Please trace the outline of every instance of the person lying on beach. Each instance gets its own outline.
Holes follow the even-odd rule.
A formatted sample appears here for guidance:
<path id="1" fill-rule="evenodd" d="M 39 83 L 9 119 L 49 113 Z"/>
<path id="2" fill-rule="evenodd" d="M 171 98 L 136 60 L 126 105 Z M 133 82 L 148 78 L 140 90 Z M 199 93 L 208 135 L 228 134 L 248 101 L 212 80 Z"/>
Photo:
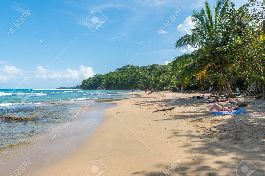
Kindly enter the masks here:
<path id="1" fill-rule="evenodd" d="M 226 107 L 218 103 L 214 103 L 209 109 L 211 111 L 231 111 L 239 109 L 238 108 L 238 107 L 231 105 L 233 104 L 228 104 L 228 107 Z"/>
<path id="2" fill-rule="evenodd" d="M 250 102 L 243 99 L 239 99 L 231 100 L 230 98 L 229 103 L 230 103 L 239 107 L 247 107 L 249 103 Z"/>
<path id="3" fill-rule="evenodd" d="M 230 100 L 228 99 L 221 99 L 223 98 L 214 97 L 214 99 L 209 98 L 207 101 L 209 103 L 213 103 L 222 102 L 226 102 Z"/>
<path id="4" fill-rule="evenodd" d="M 154 91 L 152 88 L 148 93 L 147 91 L 147 95 L 149 95 L 153 93 Z"/>
<path id="5" fill-rule="evenodd" d="M 203 95 L 201 96 L 194 96 L 191 98 L 196 99 L 209 99 L 209 97 L 204 95 Z"/>

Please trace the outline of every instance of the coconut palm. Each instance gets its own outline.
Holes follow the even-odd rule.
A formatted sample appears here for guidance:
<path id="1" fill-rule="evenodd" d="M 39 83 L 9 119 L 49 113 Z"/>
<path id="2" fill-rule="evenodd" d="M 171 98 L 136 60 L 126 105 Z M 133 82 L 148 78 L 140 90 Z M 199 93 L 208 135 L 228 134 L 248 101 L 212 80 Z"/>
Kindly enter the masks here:
<path id="1" fill-rule="evenodd" d="M 217 38 L 220 37 L 220 33 L 222 26 L 222 22 L 225 18 L 226 13 L 230 7 L 232 7 L 233 3 L 232 3 L 228 0 L 217 0 L 217 2 L 213 13 L 210 7 L 210 5 L 208 1 L 205 2 L 205 8 L 200 10 L 201 11 L 194 11 L 192 17 L 193 21 L 195 24 L 195 28 L 193 29 L 191 34 L 187 34 L 181 38 L 176 42 L 176 47 L 181 47 L 185 46 L 190 45 L 197 48 L 202 48 L 207 47 L 218 41 Z"/>
<path id="2" fill-rule="evenodd" d="M 219 90 L 225 90 L 228 94 L 232 94 L 228 77 L 229 71 L 229 62 L 228 58 L 223 57 L 226 51 L 224 46 L 226 46 L 230 39 L 230 31 L 225 30 L 228 22 L 229 24 L 230 22 L 227 15 L 235 12 L 234 4 L 229 0 L 217 0 L 216 5 L 212 11 L 208 1 L 205 2 L 205 7 L 199 11 L 194 11 L 192 17 L 193 21 L 195 25 L 191 32 L 191 34 L 187 34 L 181 38 L 176 42 L 176 47 L 181 47 L 189 45 L 198 48 L 194 55 L 193 59 L 193 67 L 192 71 L 197 73 L 199 79 L 204 79 L 207 75 L 207 78 L 212 80 L 212 84 L 218 85 Z"/>

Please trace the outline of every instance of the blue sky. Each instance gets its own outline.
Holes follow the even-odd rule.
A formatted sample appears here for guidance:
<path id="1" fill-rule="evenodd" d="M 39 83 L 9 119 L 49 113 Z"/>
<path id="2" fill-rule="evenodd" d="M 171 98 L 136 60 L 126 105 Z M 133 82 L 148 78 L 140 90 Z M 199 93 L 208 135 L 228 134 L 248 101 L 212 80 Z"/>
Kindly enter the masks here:
<path id="1" fill-rule="evenodd" d="M 99 73 L 105 73 L 127 64 L 139 65 L 158 64 L 163 64 L 186 52 L 190 52 L 193 48 L 186 48 L 174 49 L 174 43 L 178 38 L 188 32 L 192 25 L 191 19 L 189 17 L 193 10 L 199 9 L 202 5 L 204 0 L 98 0 L 47 0 L 43 1 L 29 0 L 18 0 L 14 1 L 10 0 L 0 1 L 0 36 L 1 40 L 0 45 L 0 88 L 55 88 L 61 86 L 72 86 L 80 84 L 81 80 L 94 74 Z M 235 0 L 236 5 L 244 4 L 245 0 Z M 210 4 L 214 4 L 215 0 L 210 0 Z"/>

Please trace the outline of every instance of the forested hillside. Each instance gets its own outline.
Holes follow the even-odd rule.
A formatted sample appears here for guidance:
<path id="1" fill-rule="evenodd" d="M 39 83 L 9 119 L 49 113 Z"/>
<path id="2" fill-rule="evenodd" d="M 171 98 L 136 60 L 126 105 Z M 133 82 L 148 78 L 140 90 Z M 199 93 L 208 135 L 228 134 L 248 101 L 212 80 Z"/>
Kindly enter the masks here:
<path id="1" fill-rule="evenodd" d="M 132 89 L 155 89 L 159 90 L 170 89 L 174 88 L 176 84 L 175 82 L 176 80 L 172 71 L 172 64 L 168 65 L 159 65 L 141 66 L 143 67 L 129 65 L 125 66 L 114 71 L 103 75 L 101 74 L 96 75 L 93 77 L 83 81 L 81 87 L 84 89 L 97 89 L 101 88 L 108 89 L 121 89 L 119 90 L 127 89 L 125 90 Z"/>

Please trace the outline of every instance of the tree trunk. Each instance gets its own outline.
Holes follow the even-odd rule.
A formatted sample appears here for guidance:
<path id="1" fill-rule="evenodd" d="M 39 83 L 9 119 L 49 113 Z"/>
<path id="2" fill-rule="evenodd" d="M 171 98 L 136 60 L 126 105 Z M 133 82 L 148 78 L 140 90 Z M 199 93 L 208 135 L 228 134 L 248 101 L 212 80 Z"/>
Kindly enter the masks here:
<path id="1" fill-rule="evenodd" d="M 265 18 L 263 21 L 263 32 L 265 35 Z M 263 4 L 264 2 L 263 6 L 265 3 L 265 0 L 263 0 Z M 263 15 L 264 15 L 264 14 L 263 13 Z"/>
<path id="2" fill-rule="evenodd" d="M 262 87 L 263 91 L 263 99 L 265 99 L 265 86 L 264 82 Z"/>
<path id="3" fill-rule="evenodd" d="M 262 85 L 263 97 L 263 99 L 265 99 L 265 84 L 263 81 Z M 265 18 L 263 21 L 263 33 L 265 36 Z M 264 2 L 263 6 L 265 3 L 265 0 L 263 0 L 263 4 Z M 263 13 L 263 15 L 264 15 L 264 14 Z"/>
<path id="4" fill-rule="evenodd" d="M 227 79 L 226 88 L 227 92 L 229 97 L 232 97 L 234 95 L 232 90 L 231 87 L 231 86 L 228 80 Z"/>
<path id="5" fill-rule="evenodd" d="M 224 90 L 225 92 L 228 97 L 232 97 L 234 95 L 232 89 L 231 90 L 231 85 L 229 79 L 228 80 L 227 76 L 224 75 L 222 79 L 219 81 L 222 81 L 223 88 L 223 92 Z"/>

